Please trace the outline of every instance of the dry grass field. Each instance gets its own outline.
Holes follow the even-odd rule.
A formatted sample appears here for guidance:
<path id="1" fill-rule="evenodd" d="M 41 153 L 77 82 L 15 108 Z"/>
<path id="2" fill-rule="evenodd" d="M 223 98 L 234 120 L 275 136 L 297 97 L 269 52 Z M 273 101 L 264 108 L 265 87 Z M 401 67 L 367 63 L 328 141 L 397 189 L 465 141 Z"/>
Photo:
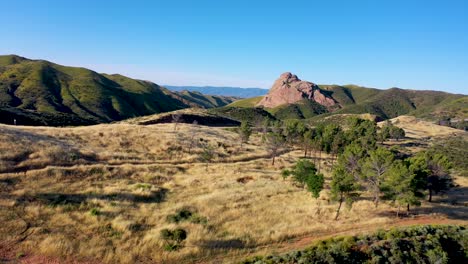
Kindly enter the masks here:
<path id="1" fill-rule="evenodd" d="M 407 137 L 413 139 L 420 139 L 427 138 L 434 139 L 447 137 L 454 136 L 462 136 L 466 137 L 467 133 L 462 130 L 456 129 L 449 127 L 437 125 L 431 122 L 425 121 L 412 116 L 404 116 L 404 115 L 389 120 L 395 125 L 404 128 Z M 386 122 L 380 122 L 381 125 Z"/>
<path id="2" fill-rule="evenodd" d="M 365 195 L 349 210 L 344 210 L 338 222 L 333 220 L 337 205 L 328 201 L 328 189 L 323 190 L 320 198 L 316 200 L 304 189 L 281 177 L 281 169 L 291 165 L 304 154 L 301 150 L 291 149 L 284 151 L 273 166 L 259 134 L 254 134 L 248 143 L 241 147 L 238 135 L 230 129 L 183 124 L 163 124 L 144 126 L 123 123 L 72 128 L 26 127 L 0 125 L 0 260 L 23 263 L 234 263 L 252 255 L 279 252 L 305 246 L 315 239 L 340 234 L 366 232 L 395 225 L 416 224 L 422 221 L 430 223 L 468 223 L 468 178 L 456 177 L 458 186 L 447 195 L 436 197 L 436 203 L 426 203 L 412 212 L 412 216 L 401 219 L 395 217 L 395 208 L 383 203 L 376 209 Z M 160 229 L 178 227 L 187 230 L 187 239 L 180 250 L 169 252 L 163 249 L 164 243 L 160 236 Z M 169 221 L 167 217 L 182 209 L 188 209 L 194 215 L 188 220 L 177 223 Z M 329 183 L 331 159 L 323 153 L 320 164 Z M 210 163 L 199 160 L 204 146 L 208 146 L 214 157 Z"/>

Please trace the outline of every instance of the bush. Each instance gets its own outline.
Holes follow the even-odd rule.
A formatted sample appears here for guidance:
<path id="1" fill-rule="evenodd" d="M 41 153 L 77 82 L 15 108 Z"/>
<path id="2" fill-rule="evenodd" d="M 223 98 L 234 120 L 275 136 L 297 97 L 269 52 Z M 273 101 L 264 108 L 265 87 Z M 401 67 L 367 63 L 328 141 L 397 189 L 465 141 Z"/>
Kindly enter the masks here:
<path id="1" fill-rule="evenodd" d="M 274 256 L 258 257 L 242 262 L 259 264 L 266 263 L 385 263 L 468 263 L 468 230 L 463 226 L 432 226 L 421 226 L 409 227 L 402 229 L 393 229 L 386 231 L 379 231 L 372 235 L 336 238 L 318 242 L 317 244 L 306 250 L 293 252 L 282 256 Z"/>
<path id="2" fill-rule="evenodd" d="M 163 247 L 166 251 L 172 251 L 180 249 L 183 246 L 182 243 L 187 237 L 187 233 L 184 229 L 178 228 L 173 230 L 169 229 L 164 229 L 160 231 L 160 235 L 163 240 L 164 240 L 165 244 Z"/>
<path id="3" fill-rule="evenodd" d="M 187 220 L 191 218 L 193 214 L 190 210 L 186 208 L 182 208 L 182 209 L 177 210 L 175 214 L 169 215 L 166 217 L 167 221 L 173 223 L 178 223 Z"/>
<path id="4" fill-rule="evenodd" d="M 90 210 L 90 214 L 93 216 L 97 216 L 101 214 L 100 210 L 97 208 L 93 208 Z"/>
<path id="5" fill-rule="evenodd" d="M 171 223 L 177 223 L 185 221 L 189 221 L 193 223 L 200 224 L 207 224 L 208 221 L 207 218 L 199 215 L 188 208 L 183 208 L 178 210 L 177 210 L 175 214 L 169 215 L 167 216 L 166 220 Z"/>

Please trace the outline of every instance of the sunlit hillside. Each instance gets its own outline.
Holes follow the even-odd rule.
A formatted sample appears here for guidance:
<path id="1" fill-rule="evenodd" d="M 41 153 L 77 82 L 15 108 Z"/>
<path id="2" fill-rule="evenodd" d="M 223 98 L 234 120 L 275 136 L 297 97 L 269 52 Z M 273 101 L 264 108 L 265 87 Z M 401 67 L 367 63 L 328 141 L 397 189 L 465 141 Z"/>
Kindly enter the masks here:
<path id="1" fill-rule="evenodd" d="M 145 125 L 115 124 L 70 128 L 0 126 L 0 205 L 0 216 L 2 223 L 0 230 L 0 258 L 5 259 L 19 258 L 26 263 L 41 263 L 59 261 L 122 263 L 148 262 L 159 263 L 233 263 L 254 255 L 286 252 L 304 247 L 316 240 L 338 235 L 365 233 L 388 227 L 428 223 L 453 224 L 467 224 L 466 196 L 467 178 L 455 177 L 458 188 L 453 189 L 446 195 L 435 198 L 435 203 L 423 202 L 421 207 L 412 208 L 411 217 L 395 218 L 396 207 L 384 202 L 377 209 L 365 192 L 351 209 L 343 209 L 339 220 L 334 220 L 337 204 L 329 199 L 330 167 L 335 162 L 329 154 L 314 152 L 308 155 L 325 176 L 325 189 L 316 200 L 309 192 L 289 179 L 283 179 L 281 170 L 290 166 L 305 154 L 296 147 L 282 149 L 273 166 L 267 146 L 262 139 L 262 132 L 254 133 L 247 143 L 242 144 L 237 133 L 231 128 L 218 128 L 189 124 L 171 124 Z M 164 229 L 182 228 L 188 233 L 183 247 L 175 251 L 167 251 L 160 231 Z"/>

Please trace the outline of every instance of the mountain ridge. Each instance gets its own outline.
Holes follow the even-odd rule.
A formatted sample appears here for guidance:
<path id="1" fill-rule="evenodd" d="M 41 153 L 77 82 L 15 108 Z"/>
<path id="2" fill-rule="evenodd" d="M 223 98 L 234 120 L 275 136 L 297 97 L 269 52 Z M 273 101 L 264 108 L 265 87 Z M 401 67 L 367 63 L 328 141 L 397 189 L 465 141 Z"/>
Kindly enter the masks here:
<path id="1" fill-rule="evenodd" d="M 258 88 L 254 87 L 250 88 L 235 87 L 225 86 L 182 86 L 166 85 L 162 85 L 172 91 L 180 92 L 185 90 L 195 92 L 200 92 L 206 95 L 230 96 L 232 96 L 243 98 L 247 98 L 265 95 L 269 90 L 265 88 Z"/>
<path id="2" fill-rule="evenodd" d="M 203 95 L 197 95 L 172 92 L 163 87 L 148 81 L 134 79 L 118 74 L 101 74 L 85 68 L 64 66 L 44 60 L 33 60 L 15 55 L 0 56 L 0 122 L 12 124 L 16 120 L 19 124 L 34 125 L 85 125 L 117 121 L 129 118 L 193 107 L 205 108 L 222 106 L 237 99 L 230 97 L 210 96 L 203 99 Z"/>
<path id="3" fill-rule="evenodd" d="M 306 119 L 319 117 L 323 115 L 327 116 L 335 114 L 370 114 L 381 120 L 392 118 L 405 114 L 412 114 L 418 117 L 425 117 L 431 119 L 456 118 L 464 119 L 468 118 L 468 106 L 467 108 L 468 96 L 461 94 L 454 94 L 442 91 L 401 89 L 397 88 L 381 89 L 364 87 L 356 85 L 317 85 L 311 82 L 304 82 L 291 73 L 285 73 L 274 83 L 267 96 L 240 100 L 234 102 L 222 108 L 262 108 L 280 119 Z M 338 106 L 331 108 L 317 102 L 313 97 L 313 93 L 317 91 L 334 100 Z M 284 79 L 292 78 L 295 85 L 303 85 L 308 92 L 304 93 L 288 84 Z M 290 92 L 294 93 L 292 102 L 285 102 L 283 96 L 291 97 Z M 282 90 L 277 98 L 271 99 L 271 92 L 274 95 L 278 89 Z M 270 95 L 270 101 L 275 100 L 276 104 L 263 104 Z M 222 112 L 236 112 L 231 110 L 222 110 Z"/>

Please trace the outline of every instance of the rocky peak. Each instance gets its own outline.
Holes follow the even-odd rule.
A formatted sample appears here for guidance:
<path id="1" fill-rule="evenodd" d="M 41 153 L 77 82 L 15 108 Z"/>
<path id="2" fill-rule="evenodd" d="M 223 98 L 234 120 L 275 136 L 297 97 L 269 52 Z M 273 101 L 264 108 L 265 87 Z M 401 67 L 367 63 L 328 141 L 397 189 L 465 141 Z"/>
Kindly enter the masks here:
<path id="1" fill-rule="evenodd" d="M 272 108 L 285 104 L 291 104 L 306 99 L 313 100 L 318 103 L 329 108 L 336 105 L 337 103 L 334 99 L 323 93 L 321 89 L 315 83 L 300 80 L 297 76 L 289 72 L 287 72 L 282 74 L 274 83 L 269 92 L 256 106 L 262 106 Z"/>
<path id="2" fill-rule="evenodd" d="M 287 82 L 302 81 L 297 77 L 298 76 L 289 72 L 287 72 L 282 74 L 281 73 L 279 80 L 283 80 L 283 81 Z"/>

